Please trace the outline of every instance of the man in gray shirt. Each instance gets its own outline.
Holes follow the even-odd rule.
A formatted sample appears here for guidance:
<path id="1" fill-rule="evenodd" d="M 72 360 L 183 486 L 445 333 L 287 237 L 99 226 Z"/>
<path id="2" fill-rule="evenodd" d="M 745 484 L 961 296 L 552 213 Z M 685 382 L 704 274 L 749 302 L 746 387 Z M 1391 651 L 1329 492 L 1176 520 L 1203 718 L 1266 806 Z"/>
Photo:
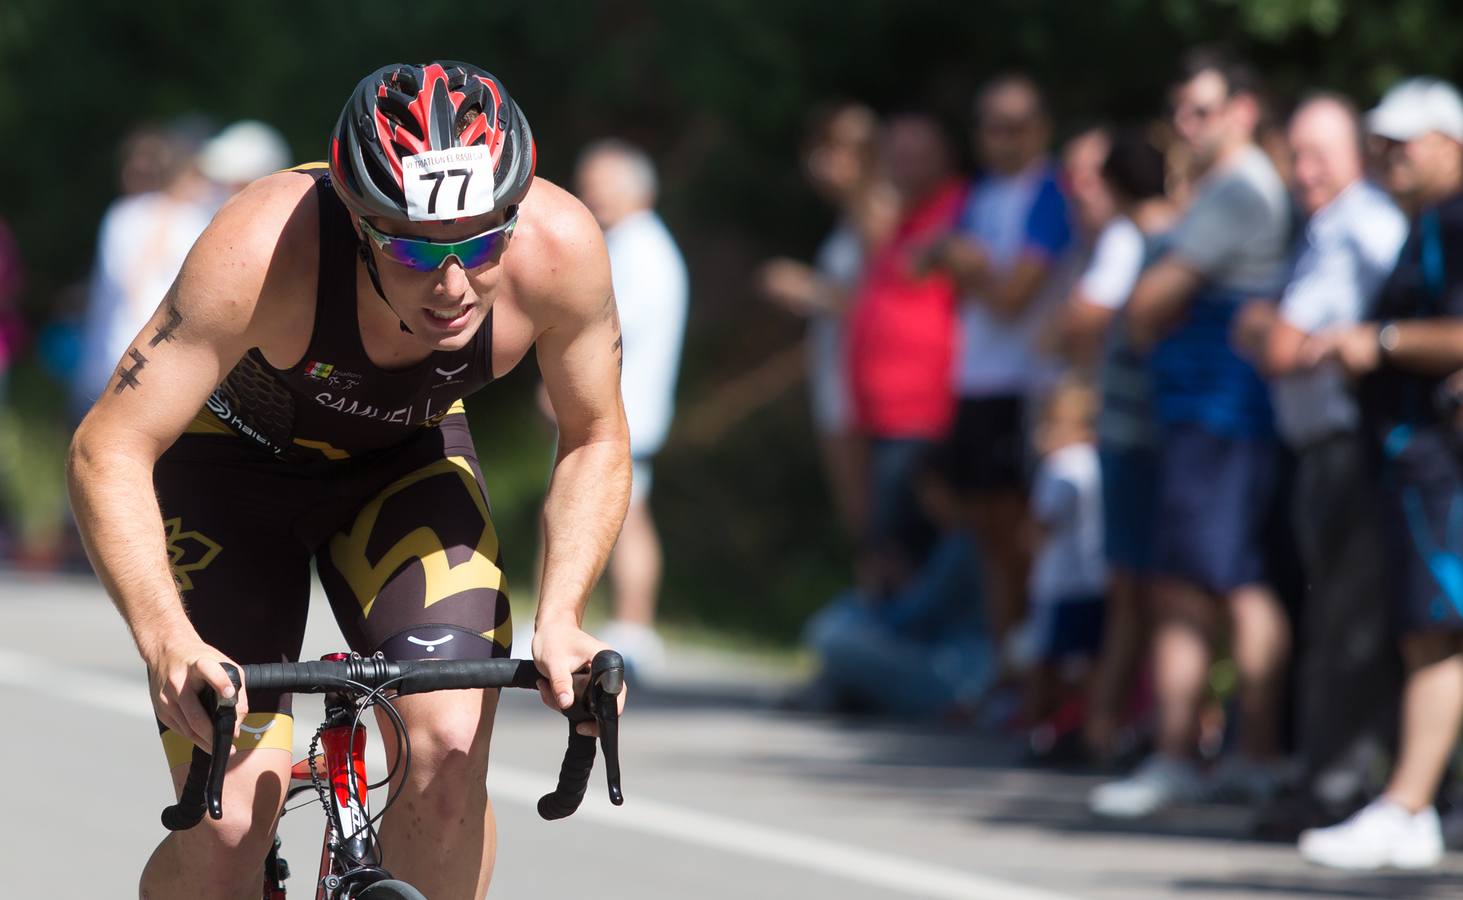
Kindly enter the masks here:
<path id="1" fill-rule="evenodd" d="M 1306 577 L 1306 653 L 1299 681 L 1298 730 L 1303 781 L 1299 809 L 1271 809 L 1267 822 L 1277 833 L 1340 817 L 1366 796 L 1367 781 L 1392 729 L 1399 674 L 1386 595 L 1388 565 L 1357 407 L 1340 367 L 1333 362 L 1314 368 L 1302 364 L 1301 349 L 1308 336 L 1363 320 L 1407 235 L 1407 219 L 1384 192 L 1363 178 L 1363 127 L 1356 106 L 1340 95 L 1317 94 L 1298 106 L 1289 128 L 1297 201 L 1310 218 L 1300 241 L 1293 273 L 1278 304 L 1257 300 L 1244 309 L 1233 332 L 1236 343 L 1272 380 L 1278 430 L 1296 454 L 1298 466 L 1291 515 Z"/>
<path id="2" fill-rule="evenodd" d="M 1284 282 L 1288 262 L 1289 204 L 1281 179 L 1253 139 L 1260 112 L 1256 80 L 1250 69 L 1211 51 L 1191 52 L 1172 94 L 1174 127 L 1200 175 L 1195 200 L 1175 231 L 1168 253 L 1143 273 L 1128 304 L 1128 332 L 1140 350 L 1149 350 L 1156 414 L 1161 429 L 1153 558 L 1155 607 L 1154 666 L 1158 720 L 1157 753 L 1127 779 L 1099 786 L 1090 799 L 1098 815 L 1129 818 L 1150 815 L 1177 801 L 1198 799 L 1210 791 L 1196 766 L 1198 726 L 1214 641 L 1227 618 L 1240 684 L 1239 754 L 1222 762 L 1215 779 L 1223 790 L 1255 797 L 1267 794 L 1277 780 L 1279 698 L 1290 635 L 1285 612 L 1267 582 L 1266 532 L 1277 472 L 1268 391 L 1252 366 L 1234 354 L 1227 336 L 1236 311 L 1251 296 L 1274 296 Z"/>

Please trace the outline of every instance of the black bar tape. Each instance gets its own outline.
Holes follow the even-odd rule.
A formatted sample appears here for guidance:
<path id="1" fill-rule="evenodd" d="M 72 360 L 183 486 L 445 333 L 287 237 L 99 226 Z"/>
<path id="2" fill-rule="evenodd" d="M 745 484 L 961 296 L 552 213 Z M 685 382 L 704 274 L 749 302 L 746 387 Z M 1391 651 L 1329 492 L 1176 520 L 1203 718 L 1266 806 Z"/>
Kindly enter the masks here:
<path id="1" fill-rule="evenodd" d="M 189 772 L 180 798 L 177 803 L 164 809 L 161 816 L 162 825 L 170 831 L 186 830 L 195 826 L 202 820 L 205 810 L 205 791 L 209 773 L 211 757 L 203 750 L 195 745 L 192 755 Z"/>
<path id="2" fill-rule="evenodd" d="M 323 693 L 347 688 L 348 667 L 344 661 L 309 661 L 307 662 L 251 664 L 242 666 L 246 690 L 275 691 L 301 693 Z"/>
<path id="3" fill-rule="evenodd" d="M 505 659 L 488 660 L 443 660 L 403 661 L 396 663 L 403 678 L 397 685 L 397 691 L 401 695 L 439 690 L 510 687 L 535 689 L 541 676 L 532 661 Z"/>
<path id="4" fill-rule="evenodd" d="M 324 693 L 348 688 L 347 681 L 354 681 L 373 689 L 391 680 L 400 695 L 439 690 L 508 687 L 535 689 L 540 675 L 531 661 L 505 659 L 483 660 L 411 660 L 395 662 L 367 658 L 351 660 L 255 664 L 243 666 L 246 689 L 301 693 Z"/>
<path id="5" fill-rule="evenodd" d="M 594 737 L 578 734 L 575 723 L 569 722 L 570 735 L 568 747 L 561 768 L 558 785 L 555 791 L 540 798 L 537 807 L 541 818 L 551 821 L 567 817 L 578 809 L 586 792 L 596 752 L 596 741 Z"/>

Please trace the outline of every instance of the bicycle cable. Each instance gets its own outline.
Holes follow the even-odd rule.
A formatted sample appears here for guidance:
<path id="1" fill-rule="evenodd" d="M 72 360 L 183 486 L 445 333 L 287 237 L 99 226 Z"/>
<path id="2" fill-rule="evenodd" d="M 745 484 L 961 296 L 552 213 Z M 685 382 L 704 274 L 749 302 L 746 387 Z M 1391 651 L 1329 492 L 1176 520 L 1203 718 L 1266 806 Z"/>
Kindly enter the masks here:
<path id="1" fill-rule="evenodd" d="M 374 706 L 384 710 L 391 721 L 398 749 L 395 762 L 382 781 L 367 785 L 368 791 L 389 784 L 400 768 L 403 781 L 409 772 L 411 752 L 409 733 L 399 713 L 384 692 L 406 676 L 400 676 L 383 683 L 359 700 L 352 726 L 350 741 L 350 753 L 354 757 L 357 729 L 366 710 Z M 376 826 L 398 799 L 399 793 L 388 791 L 388 798 L 381 810 L 349 836 L 353 838 L 364 830 L 370 837 L 372 846 L 376 849 L 377 864 L 384 866 L 385 857 Z"/>
<path id="2" fill-rule="evenodd" d="M 366 685 L 352 680 L 344 680 L 343 685 L 359 696 L 353 700 L 356 710 L 351 727 L 351 734 L 348 753 L 354 759 L 356 734 L 365 710 L 373 706 L 384 707 L 391 722 L 400 748 L 396 761 L 381 782 L 367 785 L 368 791 L 389 783 L 400 768 L 404 775 L 410 762 L 410 742 L 405 725 L 398 712 L 382 692 L 402 679 L 396 677 L 373 689 Z M 337 851 L 358 867 L 366 862 L 349 855 L 346 849 L 347 842 L 366 832 L 376 850 L 380 862 L 385 860 L 375 825 L 397 800 L 391 795 L 379 813 L 348 834 L 334 804 L 330 802 L 330 791 L 320 780 L 316 761 L 319 757 L 319 741 L 328 724 L 322 724 L 312 737 L 307 758 L 311 782 L 328 821 L 334 826 L 336 834 L 340 836 Z M 348 780 L 347 797 L 355 796 L 354 778 Z"/>

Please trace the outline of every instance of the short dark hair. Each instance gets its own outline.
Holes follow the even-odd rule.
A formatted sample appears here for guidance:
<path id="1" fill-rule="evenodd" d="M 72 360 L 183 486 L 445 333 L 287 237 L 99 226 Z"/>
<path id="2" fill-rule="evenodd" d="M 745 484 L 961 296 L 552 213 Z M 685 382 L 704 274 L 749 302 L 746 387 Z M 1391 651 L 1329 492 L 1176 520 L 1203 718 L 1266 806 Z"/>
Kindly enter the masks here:
<path id="1" fill-rule="evenodd" d="M 1139 202 L 1163 196 L 1165 192 L 1167 169 L 1165 156 L 1150 138 L 1146 130 L 1134 127 L 1124 127 L 1113 133 L 1109 151 L 1101 170 L 1101 175 L 1113 191 L 1129 202 Z"/>
<path id="2" fill-rule="evenodd" d="M 1187 51 L 1182 58 L 1176 84 L 1184 84 L 1207 72 L 1215 72 L 1225 81 L 1227 96 L 1249 95 L 1263 100 L 1264 90 L 1262 80 L 1254 67 L 1236 57 L 1226 49 L 1218 46 L 1200 46 Z"/>

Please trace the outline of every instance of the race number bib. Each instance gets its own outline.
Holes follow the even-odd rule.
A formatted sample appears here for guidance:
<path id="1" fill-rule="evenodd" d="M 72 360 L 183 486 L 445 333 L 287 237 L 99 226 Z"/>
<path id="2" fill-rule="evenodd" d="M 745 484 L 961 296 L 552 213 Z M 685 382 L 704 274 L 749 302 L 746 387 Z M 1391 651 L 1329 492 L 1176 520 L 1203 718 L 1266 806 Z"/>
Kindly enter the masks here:
<path id="1" fill-rule="evenodd" d="M 477 216 L 494 210 L 494 170 L 488 147 L 482 145 L 430 151 L 402 158 L 403 180 L 409 218 L 413 221 L 447 220 Z"/>

